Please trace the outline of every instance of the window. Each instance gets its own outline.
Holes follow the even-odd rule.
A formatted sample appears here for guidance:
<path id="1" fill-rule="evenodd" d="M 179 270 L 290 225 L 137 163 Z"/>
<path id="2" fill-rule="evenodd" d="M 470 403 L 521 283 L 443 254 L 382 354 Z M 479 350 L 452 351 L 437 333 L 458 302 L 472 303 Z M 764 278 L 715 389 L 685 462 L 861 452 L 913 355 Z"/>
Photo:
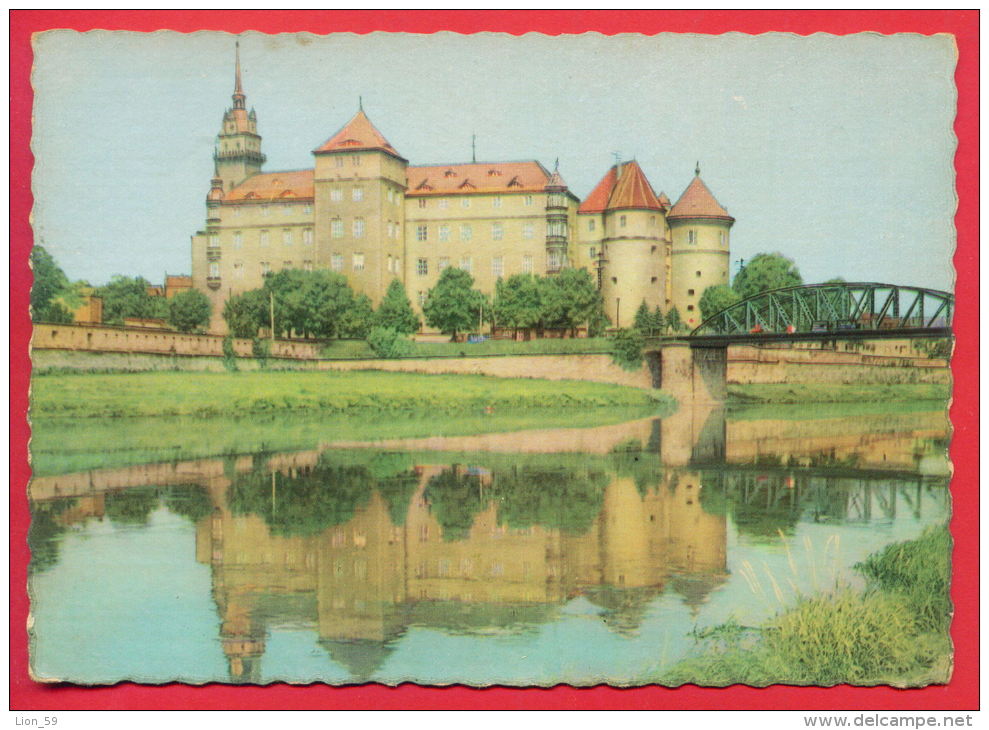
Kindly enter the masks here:
<path id="1" fill-rule="evenodd" d="M 363 271 L 365 266 L 365 259 L 363 253 L 353 253 L 353 271 Z"/>
<path id="2" fill-rule="evenodd" d="M 460 258 L 460 269 L 469 273 L 472 271 L 472 258 L 468 256 Z"/>
<path id="3" fill-rule="evenodd" d="M 688 229 L 688 244 L 695 245 L 697 244 L 697 231 L 693 229 Z"/>
<path id="4" fill-rule="evenodd" d="M 700 271 L 696 271 L 696 277 L 700 277 L 702 276 L 702 272 Z"/>
<path id="5" fill-rule="evenodd" d="M 471 241 L 472 237 L 472 228 L 470 224 L 462 224 L 460 227 L 460 238 L 462 242 L 467 242 Z"/>
<path id="6" fill-rule="evenodd" d="M 524 199 L 524 205 L 527 206 L 531 206 L 533 203 L 533 196 L 531 195 L 526 195 Z"/>
<path id="7" fill-rule="evenodd" d="M 363 188 L 359 187 L 354 187 L 352 190 L 352 201 L 363 201 Z"/>
<path id="8" fill-rule="evenodd" d="M 283 204 L 282 207 L 282 214 L 287 215 L 291 214 L 292 210 L 292 209 L 291 205 L 287 204 Z"/>
<path id="9" fill-rule="evenodd" d="M 686 306 L 687 311 L 694 311 L 694 305 L 692 304 Z"/>
<path id="10" fill-rule="evenodd" d="M 264 218 L 265 217 L 269 216 L 270 212 L 270 207 L 267 205 L 262 205 L 261 208 L 261 214 Z"/>
<path id="11" fill-rule="evenodd" d="M 502 205 L 502 198 L 499 196 L 495 196 L 492 200 L 492 207 L 496 208 L 500 208 Z"/>
<path id="12" fill-rule="evenodd" d="M 547 261 L 548 269 L 553 270 L 560 268 L 561 263 L 561 259 L 560 252 L 556 250 L 548 251 Z"/>
<path id="13" fill-rule="evenodd" d="M 335 166 L 339 168 L 343 167 L 344 165 L 344 161 L 343 157 L 339 156 L 335 158 Z"/>
<path id="14" fill-rule="evenodd" d="M 448 208 L 449 202 L 450 201 L 446 198 L 440 198 L 438 202 L 438 207 L 442 209 L 444 209 Z"/>
<path id="15" fill-rule="evenodd" d="M 219 278 L 220 275 L 219 264 L 218 262 L 210 262 L 208 274 L 208 278 Z"/>
<path id="16" fill-rule="evenodd" d="M 693 289 L 688 289 L 687 294 L 689 296 L 694 296 L 695 294 L 695 290 Z"/>
<path id="17" fill-rule="evenodd" d="M 219 235 L 214 233 L 210 233 L 208 239 L 208 247 L 213 248 L 219 247 Z"/>
<path id="18" fill-rule="evenodd" d="M 534 227 L 532 223 L 524 223 L 522 227 L 522 235 L 523 239 L 532 239 L 534 234 Z"/>
<path id="19" fill-rule="evenodd" d="M 468 197 L 465 197 L 461 198 L 461 207 L 464 208 L 469 208 L 471 204 L 470 198 Z"/>
<path id="20" fill-rule="evenodd" d="M 417 295 L 417 299 L 420 309 L 423 308 L 427 300 L 427 292 L 423 291 L 418 291 Z"/>
<path id="21" fill-rule="evenodd" d="M 356 167 L 361 165 L 361 156 L 359 155 L 353 155 L 352 158 L 352 164 L 355 168 Z"/>
<path id="22" fill-rule="evenodd" d="M 353 222 L 353 234 L 354 238 L 362 238 L 364 234 L 364 219 L 360 217 L 356 217 Z"/>
<path id="23" fill-rule="evenodd" d="M 425 209 L 427 206 L 427 200 L 424 198 L 420 198 L 418 201 L 418 207 L 421 209 Z"/>
<path id="24" fill-rule="evenodd" d="M 621 227 L 625 227 L 627 222 L 627 216 L 625 215 L 621 215 L 619 219 L 619 226 Z"/>
<path id="25" fill-rule="evenodd" d="M 492 258 L 492 275 L 497 278 L 503 276 L 504 272 L 503 257 L 498 257 Z"/>
<path id="26" fill-rule="evenodd" d="M 392 222 L 388 220 L 386 228 L 387 232 L 387 237 L 392 239 L 393 235 L 393 231 L 394 227 Z"/>
<path id="27" fill-rule="evenodd" d="M 312 204 L 310 203 L 306 203 L 303 208 L 303 212 L 307 215 L 312 214 Z"/>
<path id="28" fill-rule="evenodd" d="M 589 250 L 589 258 L 593 260 L 596 256 L 596 248 L 594 247 L 590 247 Z"/>
<path id="29" fill-rule="evenodd" d="M 438 263 L 438 271 L 441 272 L 450 266 L 450 261 L 449 257 L 440 257 Z"/>
<path id="30" fill-rule="evenodd" d="M 649 222 L 650 224 L 650 226 L 655 226 L 656 222 L 656 217 L 654 216 L 650 216 Z"/>
<path id="31" fill-rule="evenodd" d="M 592 231 L 591 232 L 595 231 L 596 227 L 596 223 L 595 219 L 592 218 L 588 220 L 588 231 Z"/>
<path id="32" fill-rule="evenodd" d="M 313 269 L 313 262 L 310 260 L 304 260 L 303 263 L 303 270 L 306 271 L 310 271 L 310 273 Z"/>
<path id="33" fill-rule="evenodd" d="M 450 239 L 450 226 L 446 224 L 441 224 L 438 229 L 438 235 L 439 241 L 444 242 L 448 242 Z"/>
<path id="34" fill-rule="evenodd" d="M 428 274 L 428 260 L 425 258 L 418 258 L 416 268 L 418 276 L 424 276 Z"/>
<path id="35" fill-rule="evenodd" d="M 262 276 L 267 276 L 270 272 L 270 263 L 266 261 L 260 261 L 260 268 Z"/>
<path id="36" fill-rule="evenodd" d="M 313 230 L 308 228 L 303 230 L 302 235 L 302 239 L 303 245 L 313 245 Z"/>
<path id="37" fill-rule="evenodd" d="M 492 236 L 493 240 L 503 240 L 503 224 L 500 222 L 493 222 L 492 225 Z"/>
<path id="38" fill-rule="evenodd" d="M 522 258 L 522 273 L 533 273 L 533 257 L 530 255 L 524 255 Z"/>
<path id="39" fill-rule="evenodd" d="M 239 207 L 235 207 L 233 210 L 234 217 L 241 217 L 242 211 L 243 210 Z"/>
<path id="40" fill-rule="evenodd" d="M 421 242 L 428 241 L 428 229 L 427 225 L 418 225 L 416 229 L 416 240 Z"/>
<path id="41" fill-rule="evenodd" d="M 293 237 L 291 229 L 283 229 L 282 235 L 283 245 L 287 246 L 291 246 L 293 243 Z"/>
<path id="42" fill-rule="evenodd" d="M 726 232 L 724 231 L 720 231 L 719 234 L 719 241 L 720 245 L 724 246 L 726 242 Z"/>
<path id="43" fill-rule="evenodd" d="M 343 193 L 342 189 L 338 188 L 333 188 L 330 192 L 330 198 L 332 202 L 338 202 L 342 201 L 343 197 Z"/>
<path id="44" fill-rule="evenodd" d="M 331 257 L 331 267 L 333 271 L 339 272 L 343 270 L 343 264 L 344 260 L 341 254 L 334 253 Z"/>
<path id="45" fill-rule="evenodd" d="M 554 220 L 547 223 L 547 235 L 557 237 L 566 237 L 567 233 L 567 224 L 565 220 L 563 221 Z"/>
<path id="46" fill-rule="evenodd" d="M 289 269 L 293 268 L 293 262 L 289 260 L 285 260 L 284 262 L 283 260 L 283 269 Z"/>
<path id="47" fill-rule="evenodd" d="M 233 264 L 233 271 L 235 279 L 242 279 L 244 274 L 244 266 L 242 261 L 238 261 Z"/>
<path id="48" fill-rule="evenodd" d="M 260 246 L 265 247 L 269 245 L 269 230 L 261 230 L 259 236 L 259 242 Z"/>
<path id="49" fill-rule="evenodd" d="M 336 218 L 331 221 L 331 234 L 332 238 L 342 238 L 344 234 L 344 227 L 342 219 Z"/>
<path id="50" fill-rule="evenodd" d="M 241 231 L 235 231 L 234 233 L 233 240 L 234 248 L 238 249 L 242 248 L 243 242 L 243 236 Z"/>

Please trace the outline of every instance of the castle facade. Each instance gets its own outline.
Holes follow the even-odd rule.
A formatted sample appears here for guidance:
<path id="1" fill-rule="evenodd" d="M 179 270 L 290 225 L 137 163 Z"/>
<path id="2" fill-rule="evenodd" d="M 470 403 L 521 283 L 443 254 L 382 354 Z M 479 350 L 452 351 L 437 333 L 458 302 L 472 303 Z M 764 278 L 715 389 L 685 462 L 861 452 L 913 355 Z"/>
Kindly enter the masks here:
<path id="1" fill-rule="evenodd" d="M 265 275 L 286 268 L 333 270 L 344 275 L 354 290 L 368 295 L 376 306 L 393 278 L 400 279 L 418 313 L 443 270 L 451 265 L 470 272 L 478 289 L 492 295 L 498 279 L 519 273 L 552 275 L 568 267 L 584 268 L 597 278 L 605 303 L 605 312 L 615 326 L 629 327 L 641 302 L 668 311 L 675 306 L 686 326 L 701 324 L 699 301 L 706 287 L 728 283 L 729 233 L 734 221 L 701 180 L 698 172 L 675 205 L 653 188 L 636 160 L 613 165 L 583 202 L 571 192 L 557 168 L 551 172 L 537 160 L 411 165 L 379 132 L 362 109 L 334 135 L 313 151 L 314 166 L 303 170 L 265 172 L 256 112 L 247 109 L 238 56 L 232 107 L 225 112 L 214 155 L 215 171 L 206 201 L 206 226 L 192 237 L 192 285 L 207 294 L 213 306 L 210 331 L 224 333 L 223 304 L 230 296 L 263 286 Z"/>

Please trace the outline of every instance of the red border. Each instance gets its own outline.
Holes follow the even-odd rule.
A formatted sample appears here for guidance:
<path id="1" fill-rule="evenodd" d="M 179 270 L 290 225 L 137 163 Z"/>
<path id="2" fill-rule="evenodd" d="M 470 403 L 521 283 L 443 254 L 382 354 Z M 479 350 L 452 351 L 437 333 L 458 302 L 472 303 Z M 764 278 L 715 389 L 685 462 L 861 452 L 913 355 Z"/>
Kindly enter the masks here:
<path id="1" fill-rule="evenodd" d="M 643 11 L 618 13 L 599 11 L 331 11 L 59 11 L 10 11 L 10 203 L 11 419 L 10 562 L 10 708 L 19 710 L 152 709 L 635 709 L 970 710 L 978 708 L 979 499 L 978 446 L 978 191 L 978 88 L 979 12 L 974 10 L 932 11 Z M 957 609 L 952 631 L 956 647 L 954 677 L 949 685 L 915 690 L 839 687 L 834 689 L 774 687 L 760 690 L 744 687 L 717 690 L 686 687 L 674 690 L 655 687 L 625 690 L 611 688 L 489 689 L 361 686 L 350 688 L 271 686 L 266 688 L 213 685 L 205 687 L 121 685 L 107 688 L 51 687 L 33 683 L 27 675 L 26 584 L 28 506 L 26 498 L 28 429 L 25 418 L 29 378 L 28 259 L 32 238 L 28 217 L 32 203 L 30 191 L 31 33 L 53 28 L 197 31 L 201 30 L 328 33 L 337 31 L 476 32 L 482 31 L 563 33 L 676 32 L 824 32 L 844 34 L 862 31 L 954 34 L 959 48 L 956 173 L 959 202 L 956 218 L 958 236 L 955 328 L 958 336 L 953 365 L 955 384 L 951 414 L 955 429 L 951 452 L 955 466 L 953 531 L 955 542 L 953 597 Z"/>

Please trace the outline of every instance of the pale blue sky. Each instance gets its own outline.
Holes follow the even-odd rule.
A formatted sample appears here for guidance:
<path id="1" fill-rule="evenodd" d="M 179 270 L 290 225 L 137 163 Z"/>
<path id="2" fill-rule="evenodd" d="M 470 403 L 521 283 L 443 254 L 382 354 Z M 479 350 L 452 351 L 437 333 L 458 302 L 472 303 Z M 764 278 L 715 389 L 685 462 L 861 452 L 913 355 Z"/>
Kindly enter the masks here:
<path id="1" fill-rule="evenodd" d="M 564 36 L 345 34 L 326 36 L 243 34 L 240 39 L 247 104 L 256 108 L 269 170 L 312 167 L 311 151 L 351 118 L 361 94 L 369 117 L 412 164 L 469 161 L 471 133 L 477 133 L 478 160 L 538 159 L 549 167 L 558 156 L 561 171 L 574 193 L 584 198 L 613 161 L 614 151 L 638 160 L 655 188 L 676 199 L 690 181 L 697 159 L 708 186 L 737 220 L 732 237 L 732 260 L 777 250 L 795 259 L 808 283 L 834 277 L 951 288 L 954 239 L 954 44 L 949 36 L 744 35 Z M 35 39 L 35 237 L 54 254 L 69 276 L 101 283 L 117 272 L 160 281 L 165 273 L 190 272 L 190 235 L 203 226 L 214 139 L 232 92 L 234 35 L 219 33 L 192 34 L 55 31 Z"/>

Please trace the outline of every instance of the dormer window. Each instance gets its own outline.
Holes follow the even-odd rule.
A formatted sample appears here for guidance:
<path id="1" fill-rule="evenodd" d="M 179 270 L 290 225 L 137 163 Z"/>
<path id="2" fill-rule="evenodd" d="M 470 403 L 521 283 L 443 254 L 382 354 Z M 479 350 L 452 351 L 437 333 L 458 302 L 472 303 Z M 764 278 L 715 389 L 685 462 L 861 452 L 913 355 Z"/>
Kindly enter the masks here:
<path id="1" fill-rule="evenodd" d="M 444 172 L 444 176 L 448 178 L 455 177 L 457 176 L 457 173 L 452 169 L 448 169 Z"/>
<path id="2" fill-rule="evenodd" d="M 499 170 L 492 168 L 487 171 L 487 175 L 490 177 L 494 177 L 499 176 L 502 174 Z"/>

